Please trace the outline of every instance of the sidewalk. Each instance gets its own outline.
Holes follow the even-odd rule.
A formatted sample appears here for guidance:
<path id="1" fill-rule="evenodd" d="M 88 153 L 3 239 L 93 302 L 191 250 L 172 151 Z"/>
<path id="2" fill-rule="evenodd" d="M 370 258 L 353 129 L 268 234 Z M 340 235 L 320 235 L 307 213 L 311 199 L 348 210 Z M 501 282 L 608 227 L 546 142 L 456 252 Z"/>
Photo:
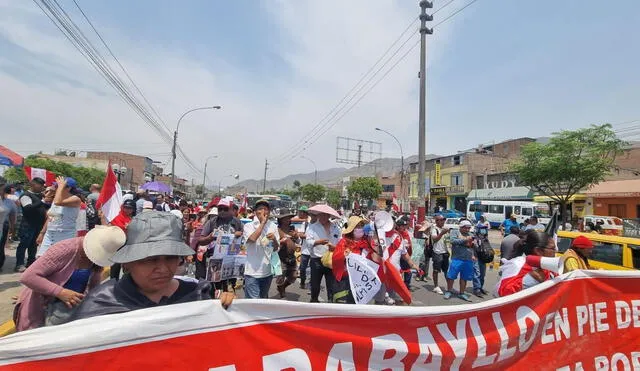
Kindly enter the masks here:
<path id="1" fill-rule="evenodd" d="M 5 250 L 6 260 L 0 274 L 0 324 L 12 318 L 13 308 L 14 307 L 12 297 L 18 295 L 21 286 L 19 282 L 20 273 L 14 273 L 13 270 L 15 266 L 15 255 L 18 242 L 9 241 Z"/>

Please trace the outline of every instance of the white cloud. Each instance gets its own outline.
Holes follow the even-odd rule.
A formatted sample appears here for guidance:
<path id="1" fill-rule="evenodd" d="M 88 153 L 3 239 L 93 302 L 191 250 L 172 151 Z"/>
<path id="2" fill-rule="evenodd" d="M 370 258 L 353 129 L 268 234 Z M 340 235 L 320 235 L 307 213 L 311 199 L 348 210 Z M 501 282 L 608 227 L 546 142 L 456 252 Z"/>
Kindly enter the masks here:
<path id="1" fill-rule="evenodd" d="M 221 158 L 210 162 L 208 172 L 213 182 L 227 173 L 239 173 L 242 179 L 261 177 L 265 158 L 275 158 L 294 144 L 330 110 L 419 12 L 417 5 L 390 1 L 376 2 L 348 1 L 269 2 L 266 13 L 281 27 L 282 41 L 271 45 L 289 66 L 291 77 L 280 81 L 266 75 L 261 81 L 249 81 L 240 67 L 232 65 L 219 56 L 206 60 L 193 60 L 180 50 L 161 45 L 137 45 L 125 35 L 119 34 L 115 23 L 101 30 L 128 71 L 172 130 L 181 113 L 192 107 L 217 104 L 223 105 L 223 110 L 197 112 L 184 119 L 180 128 L 179 143 L 191 159 L 200 166 L 207 156 L 218 153 Z M 63 36 L 38 9 L 20 2 L 0 2 L 0 37 L 18 45 L 33 55 L 27 61 L 38 70 L 36 76 L 61 75 L 87 84 L 89 88 L 72 86 L 62 78 L 40 83 L 13 75 L 0 68 L 0 119 L 3 123 L 3 142 L 21 152 L 48 151 L 63 147 L 136 152 L 166 161 L 170 149 L 113 92 Z M 314 159 L 321 169 L 335 166 L 335 137 L 339 135 L 381 141 L 386 155 L 398 155 L 395 143 L 372 129 L 378 125 L 399 134 L 407 156 L 416 152 L 418 61 L 417 47 L 386 79 L 305 154 Z M 307 161 L 301 160 L 275 165 L 269 179 L 295 172 L 312 171 Z M 199 179 L 178 160 L 178 174 Z M 0 51 L 0 67 L 17 62 Z"/>

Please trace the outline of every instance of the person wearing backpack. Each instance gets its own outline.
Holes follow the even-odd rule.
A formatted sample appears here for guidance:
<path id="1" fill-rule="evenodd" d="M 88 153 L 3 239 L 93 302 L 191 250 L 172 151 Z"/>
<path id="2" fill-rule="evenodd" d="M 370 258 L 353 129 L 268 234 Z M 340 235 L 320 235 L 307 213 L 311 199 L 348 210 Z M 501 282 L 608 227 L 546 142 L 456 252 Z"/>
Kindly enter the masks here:
<path id="1" fill-rule="evenodd" d="M 476 226 L 475 253 L 477 258 L 474 262 L 474 267 L 473 290 L 474 295 L 480 298 L 489 293 L 483 289 L 486 272 L 486 264 L 491 263 L 494 259 L 494 252 L 488 239 L 488 232 L 490 227 L 489 223 L 485 220 L 484 216 L 480 216 L 479 220 Z"/>

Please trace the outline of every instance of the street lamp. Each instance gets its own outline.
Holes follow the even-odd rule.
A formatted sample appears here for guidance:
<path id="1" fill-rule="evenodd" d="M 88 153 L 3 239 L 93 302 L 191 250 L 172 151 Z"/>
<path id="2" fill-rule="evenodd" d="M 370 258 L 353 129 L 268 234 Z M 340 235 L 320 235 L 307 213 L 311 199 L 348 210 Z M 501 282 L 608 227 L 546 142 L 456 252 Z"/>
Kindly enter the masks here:
<path id="1" fill-rule="evenodd" d="M 228 175 L 225 177 L 223 179 L 227 177 L 231 177 L 236 180 L 240 179 L 239 178 L 239 174 L 230 174 L 232 175 Z M 220 196 L 222 196 L 221 189 L 222 178 L 221 180 L 220 178 L 219 183 L 219 192 L 218 192 Z"/>
<path id="2" fill-rule="evenodd" d="M 206 181 L 207 166 L 208 160 L 209 160 L 213 158 L 218 158 L 218 155 L 214 155 L 207 157 L 205 160 L 204 170 L 203 181 L 203 199 L 206 192 L 205 191 L 206 185 L 205 187 Z"/>
<path id="3" fill-rule="evenodd" d="M 127 167 L 123 165 L 121 167 L 119 164 L 115 163 L 113 164 L 112 165 L 112 169 L 117 176 L 117 180 L 119 184 L 120 183 L 121 177 L 121 175 L 125 175 L 127 172 Z"/>
<path id="4" fill-rule="evenodd" d="M 309 161 L 313 164 L 315 170 L 314 183 L 315 184 L 317 184 L 318 179 L 317 176 L 317 167 L 315 162 L 309 158 L 305 157 L 306 156 L 302 156 L 300 157 Z"/>
<path id="5" fill-rule="evenodd" d="M 398 140 L 396 136 L 395 136 L 389 132 L 383 129 L 379 128 L 375 128 L 376 131 L 380 131 L 385 133 L 392 137 L 397 143 L 399 145 L 401 154 L 401 169 L 400 190 L 400 196 L 402 200 L 403 204 L 404 202 L 404 159 L 403 148 L 400 141 Z"/>
<path id="6" fill-rule="evenodd" d="M 182 119 L 188 114 L 195 111 L 202 110 L 219 109 L 223 108 L 220 106 L 208 106 L 204 107 L 200 107 L 189 110 L 182 114 L 177 123 L 174 133 L 172 151 L 172 156 L 171 179 L 171 186 L 173 190 L 175 178 L 175 166 L 176 152 L 177 138 L 179 126 Z"/>

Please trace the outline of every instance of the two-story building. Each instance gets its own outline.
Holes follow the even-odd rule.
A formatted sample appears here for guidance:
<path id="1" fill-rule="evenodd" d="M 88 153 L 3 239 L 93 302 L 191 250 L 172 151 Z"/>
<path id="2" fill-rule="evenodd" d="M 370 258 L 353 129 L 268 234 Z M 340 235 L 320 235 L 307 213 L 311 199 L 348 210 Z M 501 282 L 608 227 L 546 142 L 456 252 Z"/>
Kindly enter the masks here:
<path id="1" fill-rule="evenodd" d="M 459 152 L 455 154 L 433 158 L 426 161 L 426 187 L 425 192 L 430 212 L 436 208 L 466 210 L 467 197 L 472 190 L 486 188 L 491 186 L 489 179 L 495 179 L 509 173 L 509 163 L 518 158 L 522 146 L 535 140 L 531 138 L 519 138 L 498 143 L 480 146 L 474 149 Z M 417 206 L 420 201 L 417 197 L 418 189 L 417 178 L 418 162 L 409 164 L 409 197 L 412 202 L 412 206 Z M 508 182 L 506 186 L 516 186 L 514 182 Z M 501 181 L 500 186 L 505 185 Z"/>
<path id="2" fill-rule="evenodd" d="M 154 171 L 154 161 L 150 158 L 132 154 L 117 152 L 87 152 L 85 156 L 89 159 L 97 159 L 105 161 L 109 161 L 113 164 L 126 168 L 126 173 L 122 174 L 120 183 L 123 189 L 136 190 L 145 183 L 153 180 L 155 176 Z"/>

